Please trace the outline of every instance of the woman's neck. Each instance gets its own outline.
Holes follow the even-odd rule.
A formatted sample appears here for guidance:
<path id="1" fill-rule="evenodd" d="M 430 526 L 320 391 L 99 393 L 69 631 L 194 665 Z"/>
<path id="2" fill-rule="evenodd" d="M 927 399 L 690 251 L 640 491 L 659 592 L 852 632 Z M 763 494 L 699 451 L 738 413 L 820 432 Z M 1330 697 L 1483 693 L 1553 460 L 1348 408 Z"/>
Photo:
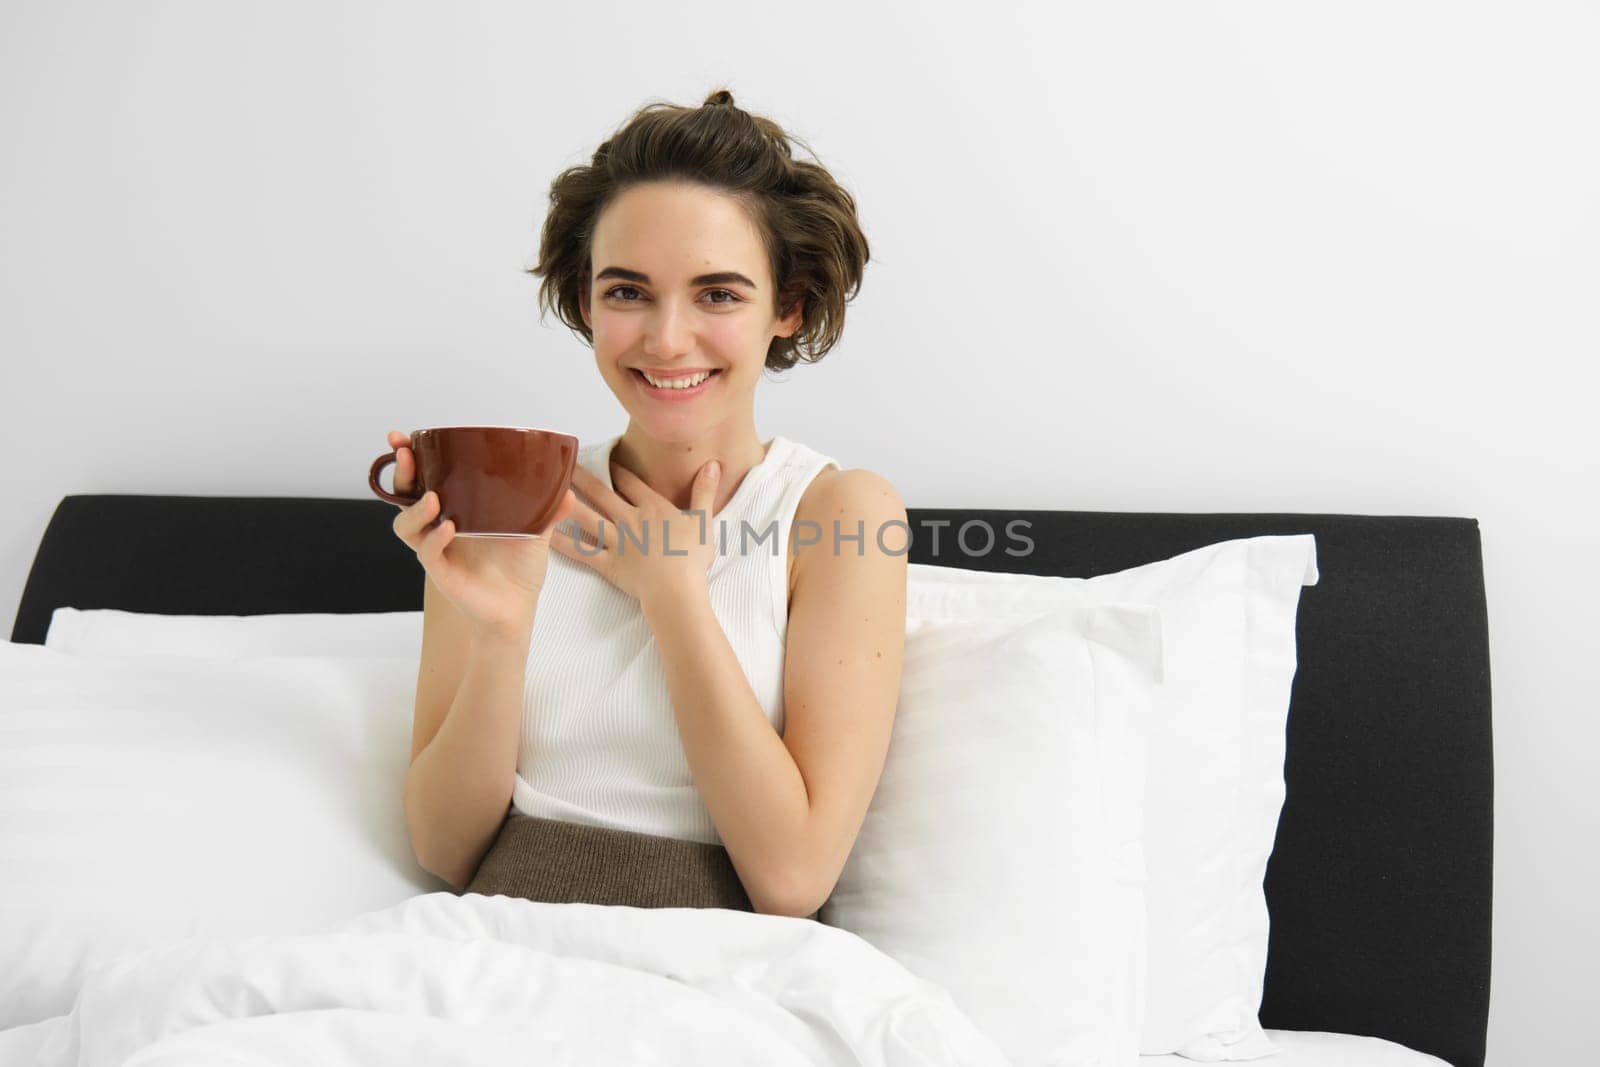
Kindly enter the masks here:
<path id="1" fill-rule="evenodd" d="M 751 425 L 732 430 L 715 429 L 692 441 L 662 441 L 650 436 L 631 421 L 611 452 L 611 463 L 636 475 L 652 489 L 681 509 L 690 508 L 693 480 L 703 465 L 713 459 L 720 461 L 722 470 L 711 511 L 713 515 L 721 510 L 751 470 L 765 458 L 766 448 Z"/>

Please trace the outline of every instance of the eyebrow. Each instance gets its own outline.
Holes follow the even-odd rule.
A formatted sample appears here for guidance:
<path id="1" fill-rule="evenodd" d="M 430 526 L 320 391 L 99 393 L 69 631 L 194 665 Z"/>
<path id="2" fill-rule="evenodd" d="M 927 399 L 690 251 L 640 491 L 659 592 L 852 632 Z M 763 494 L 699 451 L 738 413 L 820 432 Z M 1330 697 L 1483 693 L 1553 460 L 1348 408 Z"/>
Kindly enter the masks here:
<path id="1" fill-rule="evenodd" d="M 741 273 L 730 271 L 724 271 L 696 276 L 689 281 L 691 285 L 741 284 L 751 289 L 757 289 L 757 285 Z M 650 278 L 644 273 L 617 266 L 608 266 L 597 273 L 595 281 L 610 277 L 646 284 L 650 284 Z"/>

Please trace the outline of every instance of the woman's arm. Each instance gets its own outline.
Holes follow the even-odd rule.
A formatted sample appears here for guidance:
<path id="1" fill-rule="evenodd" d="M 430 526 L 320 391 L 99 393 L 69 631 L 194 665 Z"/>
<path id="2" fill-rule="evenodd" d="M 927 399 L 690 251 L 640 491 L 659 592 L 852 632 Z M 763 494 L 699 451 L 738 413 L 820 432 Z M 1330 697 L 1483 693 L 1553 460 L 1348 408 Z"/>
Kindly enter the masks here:
<path id="1" fill-rule="evenodd" d="M 424 628 L 413 730 L 412 754 L 403 789 L 403 806 L 413 851 L 422 867 L 459 889 L 468 884 L 505 819 L 515 780 L 525 673 L 532 629 L 497 642 L 473 637 L 453 605 L 436 588 L 430 578 L 425 581 Z"/>
<path id="2" fill-rule="evenodd" d="M 797 551 L 787 641 L 784 687 L 785 728 L 781 738 L 773 729 L 712 609 L 704 581 L 640 602 L 656 639 L 686 756 L 697 788 L 753 904 L 758 912 L 804 916 L 814 913 L 832 892 L 857 835 L 884 766 L 897 701 L 904 641 L 908 526 L 905 509 L 893 486 L 871 471 L 852 469 L 818 479 L 802 499 L 795 522 L 810 521 L 821 533 L 820 540 Z"/>

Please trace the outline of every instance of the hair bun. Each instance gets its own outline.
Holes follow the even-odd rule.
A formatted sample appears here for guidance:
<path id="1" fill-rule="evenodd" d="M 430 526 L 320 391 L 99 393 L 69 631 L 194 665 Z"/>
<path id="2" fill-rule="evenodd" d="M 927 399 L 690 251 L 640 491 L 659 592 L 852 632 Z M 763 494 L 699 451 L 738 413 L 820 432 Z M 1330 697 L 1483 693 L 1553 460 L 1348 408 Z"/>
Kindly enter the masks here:
<path id="1" fill-rule="evenodd" d="M 734 106 L 734 99 L 732 93 L 725 89 L 719 89 L 708 96 L 705 100 L 703 106 L 727 105 Z"/>

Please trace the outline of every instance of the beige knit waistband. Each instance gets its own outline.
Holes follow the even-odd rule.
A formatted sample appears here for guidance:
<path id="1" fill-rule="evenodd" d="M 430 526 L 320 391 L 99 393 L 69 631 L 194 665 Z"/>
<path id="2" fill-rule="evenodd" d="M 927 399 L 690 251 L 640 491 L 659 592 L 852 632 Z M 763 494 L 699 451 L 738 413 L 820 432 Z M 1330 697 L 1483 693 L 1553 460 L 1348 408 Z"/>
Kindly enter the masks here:
<path id="1" fill-rule="evenodd" d="M 642 907 L 702 907 L 749 911 L 754 909 L 724 846 L 528 815 L 511 811 L 464 892 L 519 897 L 542 902 L 575 902 Z"/>

